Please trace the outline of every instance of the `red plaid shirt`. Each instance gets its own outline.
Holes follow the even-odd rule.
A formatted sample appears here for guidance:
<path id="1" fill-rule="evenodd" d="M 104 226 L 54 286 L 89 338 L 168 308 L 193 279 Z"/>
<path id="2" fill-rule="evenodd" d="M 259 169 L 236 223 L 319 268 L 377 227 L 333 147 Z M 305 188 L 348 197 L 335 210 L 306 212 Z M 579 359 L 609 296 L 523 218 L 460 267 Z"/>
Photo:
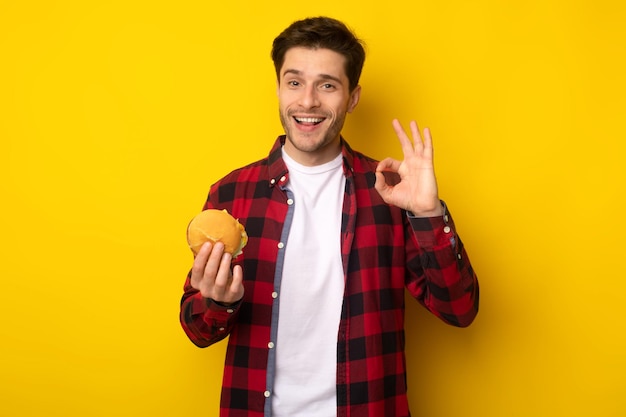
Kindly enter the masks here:
<path id="1" fill-rule="evenodd" d="M 394 417 L 409 416 L 405 370 L 404 301 L 405 289 L 432 313 L 451 325 L 463 327 L 471 323 L 478 312 L 478 282 L 449 213 L 437 218 L 415 218 L 405 211 L 385 203 L 374 188 L 376 161 L 354 151 L 342 140 L 346 186 L 342 217 L 341 248 L 345 279 L 345 286 L 337 349 L 337 416 L 342 417 Z M 221 416 L 238 417 L 270 416 L 275 358 L 271 342 L 276 340 L 277 309 L 273 308 L 279 300 L 283 254 L 291 218 L 286 187 L 290 177 L 280 153 L 285 137 L 280 136 L 268 157 L 232 172 L 211 187 L 205 208 L 226 209 L 245 226 L 249 239 L 243 254 L 235 260 L 243 266 L 245 293 L 243 300 L 234 307 L 224 307 L 203 297 L 186 282 L 181 303 L 181 324 L 188 337 L 199 347 L 206 347 L 230 335 L 226 354 L 221 401 Z"/>

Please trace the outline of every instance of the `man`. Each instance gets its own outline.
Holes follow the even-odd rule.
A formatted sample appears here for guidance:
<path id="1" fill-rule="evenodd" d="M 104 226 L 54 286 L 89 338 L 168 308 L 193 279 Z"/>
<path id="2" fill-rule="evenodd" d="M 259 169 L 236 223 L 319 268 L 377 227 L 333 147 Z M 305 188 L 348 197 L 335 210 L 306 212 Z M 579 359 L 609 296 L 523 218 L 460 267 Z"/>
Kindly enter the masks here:
<path id="1" fill-rule="evenodd" d="M 241 256 L 233 260 L 220 243 L 203 245 L 186 280 L 181 306 L 181 325 L 191 340 L 202 348 L 229 336 L 221 401 L 221 416 L 409 416 L 404 357 L 404 289 L 434 314 L 451 325 L 463 327 L 471 324 L 478 311 L 478 283 L 447 208 L 439 199 L 433 164 L 431 135 L 427 129 L 421 134 L 415 122 L 410 122 L 411 139 L 397 120 L 392 121 L 404 153 L 403 162 L 388 158 L 379 163 L 351 149 L 340 133 L 346 116 L 356 108 L 362 91 L 358 83 L 365 56 L 361 43 L 342 22 L 324 17 L 296 21 L 274 40 L 272 56 L 276 70 L 280 118 L 286 134 L 275 142 L 268 157 L 230 173 L 211 187 L 205 208 L 226 209 L 244 225 L 250 239 Z"/>

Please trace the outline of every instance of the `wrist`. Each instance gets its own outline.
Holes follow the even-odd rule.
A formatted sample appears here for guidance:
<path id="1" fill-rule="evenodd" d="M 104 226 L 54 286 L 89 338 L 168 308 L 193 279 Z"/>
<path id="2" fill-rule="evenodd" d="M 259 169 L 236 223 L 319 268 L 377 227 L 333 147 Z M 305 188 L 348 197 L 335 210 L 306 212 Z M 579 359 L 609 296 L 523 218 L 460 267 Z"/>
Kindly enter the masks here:
<path id="1" fill-rule="evenodd" d="M 409 210 L 410 213 L 415 217 L 438 217 L 443 215 L 444 213 L 444 208 L 443 204 L 439 199 L 436 205 L 435 205 L 433 209 L 419 210 Z"/>

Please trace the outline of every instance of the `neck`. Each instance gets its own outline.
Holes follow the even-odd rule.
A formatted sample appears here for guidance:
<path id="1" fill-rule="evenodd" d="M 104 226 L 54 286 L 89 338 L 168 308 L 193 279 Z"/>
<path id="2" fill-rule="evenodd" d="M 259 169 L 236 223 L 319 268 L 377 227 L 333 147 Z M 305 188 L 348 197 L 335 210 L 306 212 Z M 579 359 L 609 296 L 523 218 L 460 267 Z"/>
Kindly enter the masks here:
<path id="1" fill-rule="evenodd" d="M 307 151 L 296 148 L 288 138 L 285 140 L 284 149 L 287 154 L 295 161 L 304 166 L 315 166 L 324 164 L 331 161 L 341 153 L 341 141 L 339 137 L 337 139 L 321 148 L 314 151 Z"/>

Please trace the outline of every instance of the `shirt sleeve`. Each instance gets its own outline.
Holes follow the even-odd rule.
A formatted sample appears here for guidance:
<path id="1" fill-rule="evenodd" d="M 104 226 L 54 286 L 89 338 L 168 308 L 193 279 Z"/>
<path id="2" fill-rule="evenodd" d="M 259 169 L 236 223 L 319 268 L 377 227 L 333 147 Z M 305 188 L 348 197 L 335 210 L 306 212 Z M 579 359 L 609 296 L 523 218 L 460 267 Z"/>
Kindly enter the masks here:
<path id="1" fill-rule="evenodd" d="M 442 201 L 444 212 L 443 216 L 431 217 L 416 217 L 410 213 L 406 213 L 417 245 L 417 253 L 413 256 L 409 256 L 408 261 L 409 276 L 407 280 L 407 290 L 431 312 L 449 324 L 460 327 L 465 327 L 471 324 L 478 312 L 479 296 L 478 281 L 462 242 L 458 236 L 454 222 L 445 203 Z"/>
<path id="2" fill-rule="evenodd" d="M 183 329 L 191 341 L 199 347 L 207 347 L 225 338 L 230 332 L 235 323 L 240 309 L 241 301 L 235 304 L 227 306 L 222 305 L 210 299 L 204 298 L 199 291 L 193 288 L 190 284 L 191 271 L 187 277 L 184 287 L 184 291 L 181 302 L 180 315 L 180 321 Z"/>

